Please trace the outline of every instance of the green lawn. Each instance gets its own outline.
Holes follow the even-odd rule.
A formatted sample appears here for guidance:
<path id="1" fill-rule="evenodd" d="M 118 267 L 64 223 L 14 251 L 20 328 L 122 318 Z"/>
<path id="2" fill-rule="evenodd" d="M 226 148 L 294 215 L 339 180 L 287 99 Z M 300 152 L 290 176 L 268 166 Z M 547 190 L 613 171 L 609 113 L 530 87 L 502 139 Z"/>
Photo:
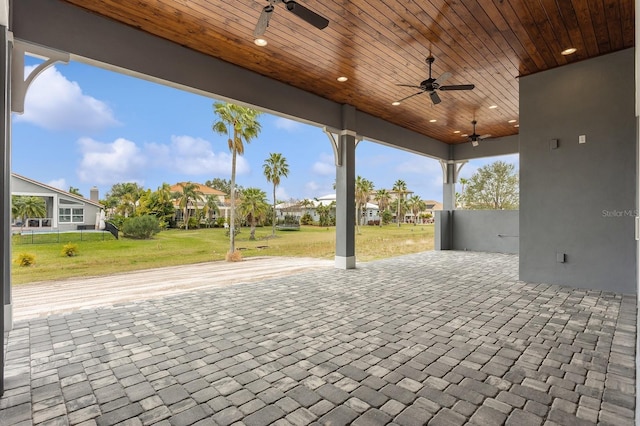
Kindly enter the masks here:
<path id="1" fill-rule="evenodd" d="M 36 264 L 30 267 L 19 267 L 14 263 L 12 270 L 12 282 L 16 284 L 73 277 L 106 275 L 120 272 L 219 260 L 223 260 L 229 244 L 223 228 L 191 230 L 170 230 L 161 232 L 151 240 L 134 240 L 123 238 L 116 240 L 111 237 L 89 241 L 80 241 L 76 236 L 61 234 L 60 238 L 48 243 L 33 244 L 14 236 L 12 251 L 13 260 L 21 253 L 35 254 Z M 331 259 L 335 256 L 335 227 L 302 226 L 300 231 L 277 231 L 276 238 L 264 238 L 271 236 L 271 228 L 258 228 L 255 242 L 248 239 L 249 229 L 244 227 L 236 239 L 236 247 L 242 250 L 243 257 L 262 256 L 282 256 L 313 257 Z M 362 226 L 360 234 L 356 234 L 356 257 L 359 262 L 423 251 L 433 250 L 434 225 L 402 225 L 399 229 L 395 224 L 382 227 Z M 78 256 L 66 257 L 61 254 L 62 246 L 70 241 L 78 246 Z"/>

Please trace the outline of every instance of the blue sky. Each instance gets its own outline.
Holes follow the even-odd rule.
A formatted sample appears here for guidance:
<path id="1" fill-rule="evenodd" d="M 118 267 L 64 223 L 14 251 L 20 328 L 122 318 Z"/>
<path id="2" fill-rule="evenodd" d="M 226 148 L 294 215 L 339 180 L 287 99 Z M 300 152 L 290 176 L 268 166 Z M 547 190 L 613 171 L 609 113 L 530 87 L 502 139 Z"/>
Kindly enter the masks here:
<path id="1" fill-rule="evenodd" d="M 98 186 L 101 199 L 115 183 L 134 182 L 154 190 L 164 182 L 172 184 L 184 181 L 203 183 L 216 177 L 229 179 L 231 164 L 226 138 L 213 132 L 211 127 L 216 118 L 211 107 L 216 100 L 77 62 L 66 65 L 59 64 L 46 70 L 36 78 L 28 91 L 23 115 L 13 114 L 12 168 L 14 172 L 64 190 L 75 186 L 87 197 L 92 186 Z M 245 147 L 245 155 L 238 160 L 237 184 L 264 189 L 271 199 L 272 188 L 262 175 L 262 165 L 271 152 L 279 152 L 287 158 L 290 170 L 288 178 L 283 179 L 277 193 L 278 200 L 311 198 L 331 193 L 335 175 L 331 145 L 323 129 L 264 113 L 260 120 L 263 129 L 258 138 Z M 390 189 L 397 179 L 403 179 L 411 191 L 425 199 L 442 200 L 442 183 L 441 168 L 437 160 L 391 148 L 365 140 L 358 145 L 356 152 L 356 173 L 372 181 L 377 189 Z M 468 177 L 479 167 L 499 158 L 473 160 L 463 167 L 461 176 Z M 26 62 L 27 72 L 40 61 L 28 58 Z M 500 158 L 517 165 L 518 157 L 514 155 Z"/>

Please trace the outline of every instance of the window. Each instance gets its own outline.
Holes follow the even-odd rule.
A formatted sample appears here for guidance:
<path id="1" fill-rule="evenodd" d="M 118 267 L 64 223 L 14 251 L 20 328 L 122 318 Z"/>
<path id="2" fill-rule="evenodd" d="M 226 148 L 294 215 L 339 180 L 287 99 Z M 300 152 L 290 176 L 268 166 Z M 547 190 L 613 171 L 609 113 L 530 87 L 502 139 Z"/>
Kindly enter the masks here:
<path id="1" fill-rule="evenodd" d="M 59 223 L 84 223 L 84 213 L 83 208 L 59 208 Z"/>

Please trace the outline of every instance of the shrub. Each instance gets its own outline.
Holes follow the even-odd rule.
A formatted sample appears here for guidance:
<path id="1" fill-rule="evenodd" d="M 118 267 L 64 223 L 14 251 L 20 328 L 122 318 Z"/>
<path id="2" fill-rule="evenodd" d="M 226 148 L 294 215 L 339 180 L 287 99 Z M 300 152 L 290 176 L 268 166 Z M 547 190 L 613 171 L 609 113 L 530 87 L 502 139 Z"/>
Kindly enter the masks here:
<path id="1" fill-rule="evenodd" d="M 225 258 L 226 261 L 231 262 L 236 262 L 241 261 L 243 260 L 242 255 L 243 254 L 239 251 L 237 250 L 232 253 L 233 252 L 227 252 Z"/>
<path id="2" fill-rule="evenodd" d="M 306 213 L 301 217 L 300 222 L 303 225 L 311 225 L 313 224 L 313 220 L 312 216 L 308 213 Z"/>
<path id="3" fill-rule="evenodd" d="M 68 243 L 63 246 L 61 253 L 63 256 L 72 257 L 77 255 L 78 253 L 78 247 L 76 244 Z"/>
<path id="4" fill-rule="evenodd" d="M 225 221 L 226 223 L 226 218 L 222 217 L 218 217 L 215 221 L 215 227 L 224 227 Z"/>
<path id="5" fill-rule="evenodd" d="M 20 267 L 26 267 L 31 266 L 35 264 L 35 255 L 28 253 L 19 253 L 16 262 Z"/>
<path id="6" fill-rule="evenodd" d="M 191 229 L 196 229 L 200 227 L 200 223 L 198 219 L 195 217 L 190 217 L 188 221 L 188 228 Z"/>
<path id="7" fill-rule="evenodd" d="M 122 227 L 122 231 L 125 237 L 136 239 L 149 239 L 154 235 L 161 231 L 161 229 L 157 217 L 152 215 L 144 215 L 142 216 L 134 217 L 127 220 Z"/>

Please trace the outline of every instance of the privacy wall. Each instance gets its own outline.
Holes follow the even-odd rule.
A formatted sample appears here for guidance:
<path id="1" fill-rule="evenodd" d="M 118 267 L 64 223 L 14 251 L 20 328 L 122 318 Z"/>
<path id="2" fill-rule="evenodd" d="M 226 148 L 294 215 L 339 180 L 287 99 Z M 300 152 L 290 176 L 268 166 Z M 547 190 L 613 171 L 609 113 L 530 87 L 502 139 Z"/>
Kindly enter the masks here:
<path id="1" fill-rule="evenodd" d="M 628 293 L 636 293 L 636 245 L 634 233 L 634 217 L 636 213 L 636 151 L 634 105 L 634 49 L 622 51 L 520 78 L 520 279 L 529 282 L 542 282 Z"/>

